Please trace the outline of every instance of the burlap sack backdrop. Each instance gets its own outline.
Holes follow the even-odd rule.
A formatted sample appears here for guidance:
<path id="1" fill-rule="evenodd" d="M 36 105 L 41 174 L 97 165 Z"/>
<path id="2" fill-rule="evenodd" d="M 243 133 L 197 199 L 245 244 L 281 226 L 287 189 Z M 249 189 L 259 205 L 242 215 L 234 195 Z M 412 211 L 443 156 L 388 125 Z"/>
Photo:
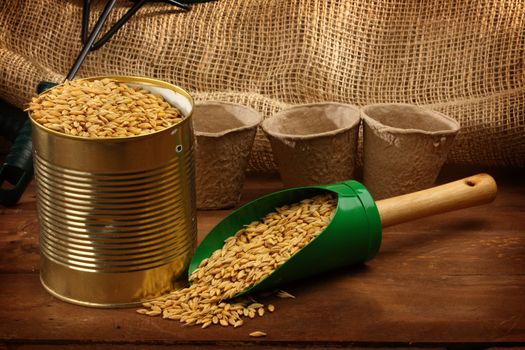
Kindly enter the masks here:
<path id="1" fill-rule="evenodd" d="M 452 163 L 525 166 L 525 2 L 521 0 L 482 1 L 420 0 L 332 0 L 289 1 L 285 0 L 221 0 L 217 2 L 195 5 L 191 13 L 180 13 L 169 5 L 148 4 L 133 17 L 110 42 L 87 58 L 77 77 L 101 75 L 139 75 L 159 78 L 187 88 L 198 100 L 217 100 L 237 102 L 259 110 L 267 117 L 292 104 L 332 101 L 361 105 L 383 102 L 404 102 L 430 106 L 458 120 L 462 127 L 449 158 Z M 81 0 L 6 0 L 0 2 L 0 97 L 22 107 L 33 94 L 39 80 L 62 81 L 80 50 Z M 252 169 L 261 171 L 274 169 L 270 145 L 259 130 L 250 164 Z M 112 16 L 113 21 L 127 10 L 129 2 L 121 1 Z M 93 24 L 105 1 L 93 5 Z"/>

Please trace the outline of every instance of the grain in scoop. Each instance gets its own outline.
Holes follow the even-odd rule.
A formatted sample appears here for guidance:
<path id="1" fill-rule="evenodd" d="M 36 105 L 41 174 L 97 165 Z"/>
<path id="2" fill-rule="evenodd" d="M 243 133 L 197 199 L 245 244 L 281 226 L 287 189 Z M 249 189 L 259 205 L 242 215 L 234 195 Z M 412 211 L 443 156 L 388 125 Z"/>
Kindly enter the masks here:
<path id="1" fill-rule="evenodd" d="M 172 319 L 188 325 L 199 325 L 204 328 L 214 325 L 240 327 L 247 318 L 262 317 L 265 313 L 265 305 L 247 297 L 227 300 L 256 284 L 271 273 L 319 234 L 330 222 L 336 210 L 337 198 L 327 193 L 292 204 L 282 206 L 267 215 L 260 221 L 255 221 L 247 225 L 233 236 L 226 239 L 223 247 L 201 262 L 198 268 L 194 270 L 190 277 L 191 285 L 187 288 L 176 290 L 153 301 L 143 304 L 144 308 L 137 310 L 138 313 L 153 316 L 159 315 L 166 319 Z M 274 312 L 276 308 L 270 304 L 267 311 Z M 293 297 L 285 291 L 280 294 Z"/>

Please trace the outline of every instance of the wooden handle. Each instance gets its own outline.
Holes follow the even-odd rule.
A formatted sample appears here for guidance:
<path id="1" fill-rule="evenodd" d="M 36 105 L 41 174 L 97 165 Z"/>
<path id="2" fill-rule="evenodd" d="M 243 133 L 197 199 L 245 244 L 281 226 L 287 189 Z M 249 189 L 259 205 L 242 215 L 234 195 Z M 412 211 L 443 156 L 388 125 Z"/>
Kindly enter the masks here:
<path id="1" fill-rule="evenodd" d="M 382 226 L 385 227 L 433 215 L 446 212 L 478 205 L 488 203 L 494 200 L 497 192 L 497 187 L 493 178 L 487 174 L 478 174 L 473 176 L 424 190 L 383 200 L 377 201 L 376 204 L 380 214 Z"/>

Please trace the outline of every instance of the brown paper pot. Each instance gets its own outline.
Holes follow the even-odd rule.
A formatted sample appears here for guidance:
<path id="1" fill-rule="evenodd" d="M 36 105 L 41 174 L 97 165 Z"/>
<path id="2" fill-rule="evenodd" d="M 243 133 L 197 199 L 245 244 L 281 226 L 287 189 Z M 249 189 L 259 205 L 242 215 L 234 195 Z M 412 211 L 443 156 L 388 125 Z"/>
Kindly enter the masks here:
<path id="1" fill-rule="evenodd" d="M 195 136 L 196 192 L 198 209 L 216 209 L 232 207 L 238 204 L 245 175 L 245 171 L 257 128 L 262 119 L 258 112 L 250 108 L 235 104 L 219 102 L 210 102 L 196 105 L 193 115 L 193 124 Z"/>
<path id="2" fill-rule="evenodd" d="M 374 104 L 362 108 L 364 124 L 364 167 L 363 171 L 364 183 L 375 199 L 380 199 L 420 190 L 433 185 L 445 160 L 460 126 L 455 120 L 440 113 L 432 110 L 408 104 Z"/>
<path id="3" fill-rule="evenodd" d="M 290 187 L 321 184 L 327 184 L 352 178 L 354 172 L 356 156 L 356 150 L 360 120 L 360 112 L 358 108 L 351 105 L 335 103 L 319 103 L 292 107 L 282 111 L 271 118 L 265 120 L 262 124 L 262 128 L 268 137 L 270 141 L 274 157 L 278 166 L 282 181 L 286 187 Z"/>

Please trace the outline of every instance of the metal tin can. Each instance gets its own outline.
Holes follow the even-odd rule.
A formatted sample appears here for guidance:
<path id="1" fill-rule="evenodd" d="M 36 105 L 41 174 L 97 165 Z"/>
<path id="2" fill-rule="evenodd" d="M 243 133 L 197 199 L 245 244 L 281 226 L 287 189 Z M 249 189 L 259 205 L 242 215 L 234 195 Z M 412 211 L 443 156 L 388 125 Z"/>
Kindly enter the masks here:
<path id="1" fill-rule="evenodd" d="M 63 300 L 81 305 L 101 307 L 133 306 L 185 285 L 187 268 L 196 245 L 196 228 L 194 166 L 192 158 L 193 136 L 191 118 L 193 103 L 191 96 L 181 88 L 162 81 L 139 77 L 96 77 L 87 80 L 110 78 L 160 94 L 171 104 L 178 108 L 184 116 L 182 121 L 166 129 L 146 135 L 117 138 L 91 138 L 71 136 L 48 129 L 32 120 L 33 154 L 37 191 L 37 206 L 40 232 L 41 262 L 40 278 L 43 285 L 50 293 Z"/>

